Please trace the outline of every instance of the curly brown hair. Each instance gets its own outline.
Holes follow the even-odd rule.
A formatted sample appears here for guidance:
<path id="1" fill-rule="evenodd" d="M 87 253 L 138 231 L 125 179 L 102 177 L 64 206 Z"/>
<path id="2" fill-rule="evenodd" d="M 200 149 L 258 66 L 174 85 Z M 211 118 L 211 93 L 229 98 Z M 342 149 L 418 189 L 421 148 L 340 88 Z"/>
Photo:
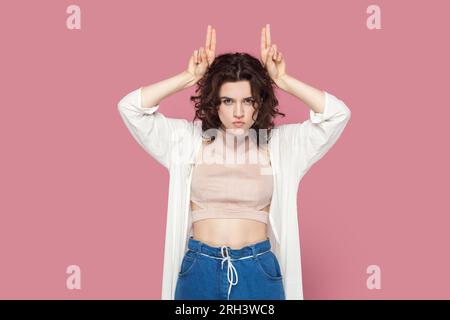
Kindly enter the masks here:
<path id="1" fill-rule="evenodd" d="M 270 137 L 271 130 L 275 125 L 273 120 L 278 114 L 285 118 L 285 114 L 278 111 L 278 101 L 275 95 L 274 88 L 275 83 L 271 78 L 260 60 L 247 53 L 238 53 L 225 53 L 217 56 L 207 70 L 204 75 L 197 83 L 196 93 L 200 92 L 199 96 L 191 96 L 189 99 L 195 103 L 195 115 L 192 121 L 199 119 L 202 121 L 202 131 L 205 132 L 210 129 L 218 129 L 221 125 L 221 121 L 218 114 L 218 109 L 221 103 L 219 95 L 221 86 L 226 82 L 234 82 L 248 80 L 250 83 L 253 100 L 253 107 L 255 110 L 259 109 L 257 118 L 251 128 L 258 132 L 261 128 L 267 135 L 267 142 Z M 214 141 L 215 136 L 206 136 L 210 141 Z M 257 143 L 259 147 L 259 134 L 257 134 Z"/>

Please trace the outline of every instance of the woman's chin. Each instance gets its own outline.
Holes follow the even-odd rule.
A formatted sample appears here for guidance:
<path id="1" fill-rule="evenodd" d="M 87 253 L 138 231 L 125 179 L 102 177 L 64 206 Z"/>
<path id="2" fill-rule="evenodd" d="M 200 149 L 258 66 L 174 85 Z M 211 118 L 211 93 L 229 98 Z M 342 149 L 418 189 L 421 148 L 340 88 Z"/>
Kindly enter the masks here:
<path id="1" fill-rule="evenodd" d="M 241 128 L 232 127 L 227 130 L 230 134 L 237 135 L 242 135 L 246 133 L 247 131 L 247 129 L 245 128 L 239 127 Z"/>

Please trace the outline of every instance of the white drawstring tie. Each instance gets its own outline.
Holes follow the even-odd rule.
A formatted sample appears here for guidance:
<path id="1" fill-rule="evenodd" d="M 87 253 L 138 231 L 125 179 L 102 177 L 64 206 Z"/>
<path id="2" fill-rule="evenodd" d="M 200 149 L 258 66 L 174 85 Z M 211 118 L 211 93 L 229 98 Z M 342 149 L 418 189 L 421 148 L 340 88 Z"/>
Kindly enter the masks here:
<path id="1" fill-rule="evenodd" d="M 233 285 L 237 285 L 238 281 L 238 275 L 236 270 L 234 266 L 231 261 L 250 259 L 250 258 L 254 257 L 254 254 L 250 255 L 234 259 L 233 259 L 229 256 L 229 252 L 227 246 L 220 246 L 222 258 L 207 254 L 200 251 L 200 252 L 197 253 L 210 258 L 218 259 L 222 260 L 221 267 L 222 271 L 223 269 L 223 265 L 226 260 L 228 262 L 227 269 L 227 275 L 228 281 L 230 284 L 229 286 L 227 299 L 229 300 L 230 292 L 231 292 L 231 288 Z M 270 249 L 263 252 L 257 253 L 256 256 L 258 256 L 266 253 L 270 251 Z M 224 248 L 225 249 L 225 253 L 227 254 L 224 254 Z M 236 280 L 236 282 L 233 281 Z"/>
<path id="2" fill-rule="evenodd" d="M 226 246 L 222 246 L 221 249 L 221 253 L 223 258 L 221 263 L 221 267 L 223 270 L 223 265 L 226 260 L 228 262 L 227 267 L 227 274 L 229 285 L 228 294 L 227 298 L 229 301 L 229 297 L 231 290 L 232 285 L 237 285 L 238 281 L 238 275 L 236 270 L 234 266 L 231 261 L 228 250 Z M 226 255 L 224 255 L 224 250 L 225 248 Z M 234 276 L 235 274 L 235 278 L 236 282 L 234 282 Z"/>

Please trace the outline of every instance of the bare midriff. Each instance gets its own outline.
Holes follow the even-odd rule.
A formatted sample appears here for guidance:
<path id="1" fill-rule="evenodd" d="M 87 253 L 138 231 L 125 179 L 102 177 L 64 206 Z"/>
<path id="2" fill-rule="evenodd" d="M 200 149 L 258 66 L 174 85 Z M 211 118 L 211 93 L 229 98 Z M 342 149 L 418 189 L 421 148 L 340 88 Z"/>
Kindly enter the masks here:
<path id="1" fill-rule="evenodd" d="M 219 246 L 226 245 L 233 249 L 238 249 L 250 244 L 256 243 L 265 240 L 267 237 L 267 226 L 265 223 L 249 219 L 227 218 L 212 218 L 197 221 L 193 223 L 193 238 L 212 246 Z M 191 209 L 194 210 L 200 209 L 196 204 L 191 201 Z M 261 210 L 268 212 L 270 205 Z"/>

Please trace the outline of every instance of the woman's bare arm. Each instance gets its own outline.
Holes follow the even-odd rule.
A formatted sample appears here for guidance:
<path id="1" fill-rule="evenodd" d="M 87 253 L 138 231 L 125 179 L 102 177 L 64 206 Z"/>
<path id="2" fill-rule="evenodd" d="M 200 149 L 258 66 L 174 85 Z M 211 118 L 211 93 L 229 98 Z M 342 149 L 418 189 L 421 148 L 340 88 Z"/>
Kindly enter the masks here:
<path id="1" fill-rule="evenodd" d="M 206 40 L 205 47 L 200 47 L 199 50 L 195 50 L 191 56 L 186 70 L 181 73 L 153 84 L 146 86 L 142 88 L 142 107 L 146 108 L 154 106 L 160 103 L 163 99 L 172 94 L 188 87 L 195 85 L 202 77 L 215 58 L 216 38 L 215 29 L 208 25 L 206 35 Z"/>
<path id="2" fill-rule="evenodd" d="M 285 74 L 279 79 L 275 81 L 278 87 L 288 93 L 298 98 L 308 106 L 313 112 L 318 113 L 323 113 L 325 106 L 325 92 L 295 78 L 287 74 Z"/>
<path id="3" fill-rule="evenodd" d="M 158 104 L 165 98 L 179 91 L 192 86 L 199 80 L 187 71 L 182 72 L 169 78 L 163 80 L 143 87 L 141 93 L 142 95 L 141 100 L 143 109 L 154 106 Z"/>
<path id="4" fill-rule="evenodd" d="M 192 131 L 192 122 L 185 119 L 181 119 L 166 117 L 162 112 L 158 112 L 160 102 L 170 95 L 176 92 L 194 85 L 202 78 L 210 64 L 213 62 L 215 55 L 215 30 L 210 26 L 208 26 L 207 33 L 206 48 L 201 47 L 192 54 L 189 60 L 187 69 L 179 74 L 155 83 L 146 86 L 142 86 L 125 95 L 118 103 L 118 110 L 125 124 L 135 139 L 147 152 L 168 169 L 174 159 L 172 159 L 172 151 L 174 144 L 179 142 L 178 137 L 189 139 L 189 135 Z M 180 161 L 177 157 L 176 161 Z"/>

